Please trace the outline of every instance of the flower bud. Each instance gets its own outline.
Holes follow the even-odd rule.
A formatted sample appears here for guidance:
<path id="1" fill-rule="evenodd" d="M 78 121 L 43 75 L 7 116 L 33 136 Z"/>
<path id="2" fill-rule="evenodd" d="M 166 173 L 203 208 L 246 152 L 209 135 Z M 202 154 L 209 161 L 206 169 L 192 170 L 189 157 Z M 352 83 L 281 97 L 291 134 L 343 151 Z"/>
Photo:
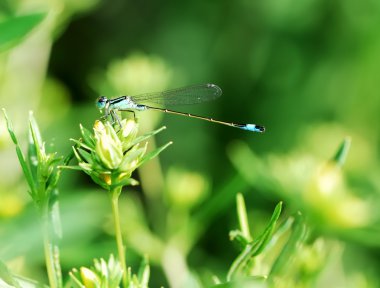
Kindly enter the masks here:
<path id="1" fill-rule="evenodd" d="M 117 169 L 123 158 L 122 145 L 113 128 L 107 122 L 105 126 L 101 122 L 97 122 L 94 126 L 95 136 L 96 142 L 95 146 L 95 150 L 101 161 L 104 166 L 109 169 Z"/>
<path id="2" fill-rule="evenodd" d="M 130 147 L 131 143 L 135 138 L 138 132 L 138 127 L 137 123 L 133 120 L 129 119 L 130 120 L 123 119 L 121 122 L 121 129 L 118 133 L 118 136 L 120 140 L 123 145 L 123 151 L 127 150 Z"/>
<path id="3" fill-rule="evenodd" d="M 100 280 L 98 276 L 91 270 L 85 267 L 81 267 L 80 269 L 80 273 L 82 281 L 82 282 L 86 288 L 95 288 L 100 287 Z"/>

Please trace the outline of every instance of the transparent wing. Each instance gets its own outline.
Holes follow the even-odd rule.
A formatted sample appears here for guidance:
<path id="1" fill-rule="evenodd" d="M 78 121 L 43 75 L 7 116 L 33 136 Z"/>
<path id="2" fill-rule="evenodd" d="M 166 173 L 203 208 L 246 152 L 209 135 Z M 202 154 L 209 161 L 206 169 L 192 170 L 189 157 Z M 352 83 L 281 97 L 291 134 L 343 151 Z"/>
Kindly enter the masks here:
<path id="1" fill-rule="evenodd" d="M 132 101 L 139 104 L 147 102 L 152 103 L 167 105 L 182 105 L 195 104 L 213 100 L 221 96 L 222 92 L 221 88 L 214 84 L 203 84 L 197 85 L 184 87 L 165 91 L 159 92 L 147 93 L 134 96 L 130 97 Z"/>

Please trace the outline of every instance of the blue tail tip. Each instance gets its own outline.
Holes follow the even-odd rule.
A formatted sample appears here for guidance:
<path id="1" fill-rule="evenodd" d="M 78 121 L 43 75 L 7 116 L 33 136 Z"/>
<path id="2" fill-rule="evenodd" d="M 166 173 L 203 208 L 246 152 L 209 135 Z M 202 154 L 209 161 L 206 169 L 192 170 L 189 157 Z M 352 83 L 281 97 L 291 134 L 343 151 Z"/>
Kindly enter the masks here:
<path id="1" fill-rule="evenodd" d="M 243 127 L 244 130 L 248 130 L 249 131 L 262 133 L 265 132 L 265 127 L 263 126 L 252 124 L 246 124 L 245 127 Z"/>
<path id="2" fill-rule="evenodd" d="M 261 133 L 265 132 L 265 127 L 264 126 L 256 125 L 256 131 L 260 132 Z"/>

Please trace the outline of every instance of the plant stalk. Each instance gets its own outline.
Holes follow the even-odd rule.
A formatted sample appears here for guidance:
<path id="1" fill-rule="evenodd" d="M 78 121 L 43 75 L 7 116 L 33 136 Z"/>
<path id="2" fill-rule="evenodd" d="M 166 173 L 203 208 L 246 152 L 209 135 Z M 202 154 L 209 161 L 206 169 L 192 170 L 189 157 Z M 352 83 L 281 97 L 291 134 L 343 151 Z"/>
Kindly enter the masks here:
<path id="1" fill-rule="evenodd" d="M 125 251 L 125 247 L 123 243 L 121 229 L 119 210 L 118 203 L 119 196 L 122 188 L 122 186 L 117 186 L 119 187 L 112 188 L 110 192 L 111 202 L 114 221 L 115 229 L 115 235 L 116 239 L 119 258 L 120 263 L 123 270 L 123 274 L 122 279 L 124 288 L 127 288 L 129 284 L 127 267 L 126 264 Z"/>
<path id="2" fill-rule="evenodd" d="M 50 230 L 48 212 L 48 207 L 47 207 L 43 209 L 42 222 L 42 228 L 43 240 L 44 250 L 45 260 L 47 272 L 49 283 L 50 288 L 58 288 L 62 285 L 59 285 L 58 277 L 55 265 L 54 264 L 53 245 L 51 241 L 50 234 Z"/>

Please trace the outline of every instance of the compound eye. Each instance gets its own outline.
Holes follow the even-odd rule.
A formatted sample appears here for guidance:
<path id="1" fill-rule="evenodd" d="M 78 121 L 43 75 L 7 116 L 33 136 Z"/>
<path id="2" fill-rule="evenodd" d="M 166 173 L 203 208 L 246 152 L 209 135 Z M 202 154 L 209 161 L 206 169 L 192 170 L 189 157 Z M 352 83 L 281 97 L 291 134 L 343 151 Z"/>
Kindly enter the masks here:
<path id="1" fill-rule="evenodd" d="M 98 98 L 96 102 L 96 105 L 98 109 L 104 109 L 108 100 L 107 99 L 105 96 L 102 96 Z"/>

